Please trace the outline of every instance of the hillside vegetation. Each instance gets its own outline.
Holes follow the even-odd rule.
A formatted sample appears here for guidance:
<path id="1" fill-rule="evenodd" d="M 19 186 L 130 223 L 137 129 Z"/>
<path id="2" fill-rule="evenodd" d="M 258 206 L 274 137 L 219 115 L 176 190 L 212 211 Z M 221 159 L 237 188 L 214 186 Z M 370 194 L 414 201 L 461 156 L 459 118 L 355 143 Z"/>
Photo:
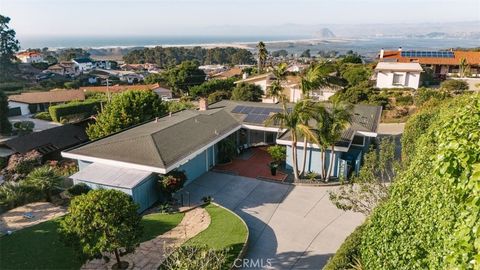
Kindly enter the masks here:
<path id="1" fill-rule="evenodd" d="M 399 175 L 391 188 L 389 200 L 376 208 L 359 232 L 353 233 L 341 248 L 342 252 L 337 254 L 325 269 L 349 269 L 354 266 L 366 269 L 480 269 L 480 94 L 460 96 L 442 103 L 440 109 L 429 111 L 428 121 L 420 121 L 413 117 L 407 125 L 406 133 L 412 132 L 420 136 L 409 136 L 408 142 L 415 145 L 407 151 L 410 155 L 406 170 Z M 423 134 L 419 135 L 419 123 L 424 130 Z"/>

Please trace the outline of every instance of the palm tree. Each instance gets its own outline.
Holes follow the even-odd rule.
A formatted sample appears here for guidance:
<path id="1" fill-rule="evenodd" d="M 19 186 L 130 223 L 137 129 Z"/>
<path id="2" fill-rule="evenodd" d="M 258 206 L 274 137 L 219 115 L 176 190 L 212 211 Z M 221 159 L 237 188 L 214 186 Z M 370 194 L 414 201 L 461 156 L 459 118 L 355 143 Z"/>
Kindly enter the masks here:
<path id="1" fill-rule="evenodd" d="M 344 130 L 347 128 L 351 121 L 351 107 L 338 103 L 334 103 L 328 112 L 328 116 L 326 120 L 325 126 L 322 128 L 325 133 L 324 135 L 324 143 L 327 144 L 328 143 L 330 147 L 330 159 L 327 173 L 324 177 L 325 181 L 328 181 L 332 171 L 334 162 L 334 151 L 335 143 L 341 139 L 341 136 Z M 322 166 L 324 167 L 325 161 L 325 154 L 323 154 Z"/>
<path id="2" fill-rule="evenodd" d="M 271 84 L 268 88 L 267 92 L 267 96 L 272 98 L 273 102 L 280 101 L 283 105 L 286 99 L 285 95 L 283 93 L 283 87 L 282 85 L 286 78 L 286 73 L 288 66 L 286 63 L 281 63 L 278 65 L 273 67 L 272 71 L 274 78 L 275 78 Z"/>
<path id="3" fill-rule="evenodd" d="M 460 61 L 459 66 L 459 76 L 462 78 L 466 76 L 470 71 L 470 67 L 466 59 L 464 58 L 463 57 Z"/>
<path id="4" fill-rule="evenodd" d="M 261 41 L 257 44 L 258 54 L 258 72 L 261 74 L 266 64 L 266 62 L 268 54 L 265 43 L 262 41 Z"/>
<path id="5" fill-rule="evenodd" d="M 291 109 L 286 109 L 286 105 L 284 102 L 284 110 L 280 112 L 276 113 L 271 116 L 266 120 L 265 125 L 275 124 L 276 125 L 283 129 L 287 129 L 291 133 L 292 161 L 294 176 L 296 182 L 299 178 L 298 166 L 297 149 L 298 137 L 302 136 L 306 137 L 311 140 L 315 140 L 315 134 L 309 126 L 304 124 L 304 119 L 305 115 L 307 115 L 309 111 L 313 110 L 311 103 L 306 101 L 300 101 Z"/>
<path id="6" fill-rule="evenodd" d="M 30 173 L 28 175 L 25 180 L 25 184 L 34 187 L 45 194 L 47 201 L 51 201 L 51 191 L 56 187 L 60 186 L 63 180 L 62 176 L 61 176 L 52 168 L 48 166 L 42 166 L 44 167 L 37 168 Z"/>
<path id="7" fill-rule="evenodd" d="M 299 103 L 304 104 L 304 108 L 300 114 L 300 121 L 305 125 L 309 126 L 311 120 L 314 119 L 318 122 L 323 120 L 326 116 L 326 112 L 325 108 L 322 103 L 317 103 L 307 99 L 304 99 Z M 306 174 L 306 170 L 307 148 L 308 142 L 313 142 L 320 145 L 317 134 L 314 130 L 314 136 L 312 137 L 303 136 L 303 156 L 301 169 L 300 174 L 304 176 Z"/>

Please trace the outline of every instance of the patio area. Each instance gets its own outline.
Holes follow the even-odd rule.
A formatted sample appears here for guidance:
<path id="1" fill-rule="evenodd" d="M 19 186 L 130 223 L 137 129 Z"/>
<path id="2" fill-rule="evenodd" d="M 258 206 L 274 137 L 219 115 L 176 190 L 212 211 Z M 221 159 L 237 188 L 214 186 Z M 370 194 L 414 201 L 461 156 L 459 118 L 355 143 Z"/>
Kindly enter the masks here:
<path id="1" fill-rule="evenodd" d="M 58 217 L 62 216 L 66 213 L 66 209 L 62 207 L 46 202 L 35 202 L 37 203 L 32 203 L 12 209 L 5 213 L 0 216 L 0 234 L 9 231 L 15 231 L 38 224 Z"/>
<path id="2" fill-rule="evenodd" d="M 259 147 L 255 148 L 251 148 L 246 150 L 237 157 L 230 163 L 215 166 L 214 170 L 220 172 L 225 172 L 247 177 L 279 181 L 281 182 L 285 180 L 288 176 L 287 174 L 282 172 L 278 170 L 275 176 L 271 175 L 271 172 L 269 167 L 269 163 L 272 162 L 272 159 L 268 153 L 266 147 Z"/>

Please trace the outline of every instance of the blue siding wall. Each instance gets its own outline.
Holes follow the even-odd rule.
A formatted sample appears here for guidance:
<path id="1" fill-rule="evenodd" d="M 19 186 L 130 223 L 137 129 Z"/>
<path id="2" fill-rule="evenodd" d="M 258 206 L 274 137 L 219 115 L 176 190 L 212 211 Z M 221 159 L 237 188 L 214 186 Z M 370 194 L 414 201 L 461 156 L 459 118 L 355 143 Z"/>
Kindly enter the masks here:
<path id="1" fill-rule="evenodd" d="M 206 152 L 209 150 L 207 149 L 183 165 L 182 165 L 177 169 L 180 170 L 184 170 L 187 176 L 187 183 L 188 183 L 194 180 L 203 174 L 207 172 L 207 161 Z"/>
<path id="2" fill-rule="evenodd" d="M 157 178 L 154 173 L 138 185 L 134 187 L 132 191 L 133 199 L 136 203 L 140 205 L 139 211 L 142 212 L 151 206 L 160 199 L 160 191 L 157 184 Z"/>
<path id="3" fill-rule="evenodd" d="M 314 172 L 320 174 L 322 169 L 321 160 L 322 162 L 321 155 L 321 151 L 317 149 L 307 149 L 306 170 L 308 172 Z M 287 168 L 292 169 L 293 167 L 292 149 L 291 146 L 287 146 L 287 159 L 286 157 Z M 338 172 L 338 165 L 341 154 L 341 152 L 336 152 L 334 164 L 334 168 L 332 170 L 332 175 L 336 177 Z M 303 147 L 298 147 L 297 154 L 298 152 L 298 166 L 300 171 L 302 168 L 304 151 L 303 153 Z M 325 166 L 325 170 L 328 170 L 330 159 L 330 151 L 327 151 L 326 154 Z"/>

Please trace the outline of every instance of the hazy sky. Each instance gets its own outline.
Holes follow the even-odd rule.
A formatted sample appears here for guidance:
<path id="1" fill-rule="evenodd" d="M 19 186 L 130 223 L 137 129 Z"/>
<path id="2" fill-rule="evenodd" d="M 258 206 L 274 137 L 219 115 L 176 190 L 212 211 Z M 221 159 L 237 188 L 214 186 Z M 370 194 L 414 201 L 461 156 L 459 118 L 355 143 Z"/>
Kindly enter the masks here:
<path id="1" fill-rule="evenodd" d="M 228 29 L 228 26 L 246 25 L 246 27 L 280 25 L 289 23 L 298 24 L 341 24 L 442 22 L 480 20 L 480 0 L 0 0 L 0 14 L 12 17 L 11 25 L 17 32 L 17 36 L 45 35 L 154 35 L 160 33 L 167 35 L 200 34 L 199 29 L 212 29 L 219 25 L 223 29 Z"/>

